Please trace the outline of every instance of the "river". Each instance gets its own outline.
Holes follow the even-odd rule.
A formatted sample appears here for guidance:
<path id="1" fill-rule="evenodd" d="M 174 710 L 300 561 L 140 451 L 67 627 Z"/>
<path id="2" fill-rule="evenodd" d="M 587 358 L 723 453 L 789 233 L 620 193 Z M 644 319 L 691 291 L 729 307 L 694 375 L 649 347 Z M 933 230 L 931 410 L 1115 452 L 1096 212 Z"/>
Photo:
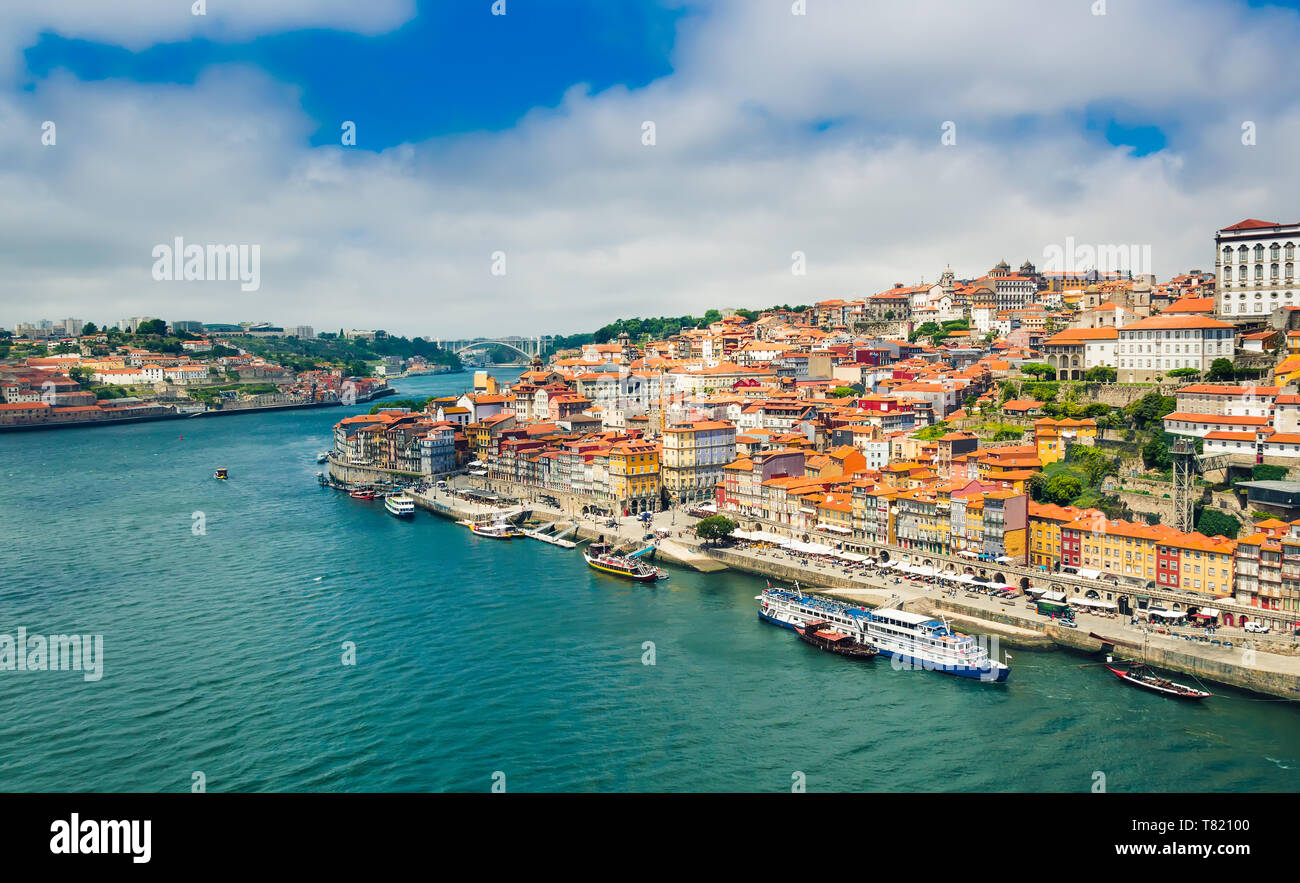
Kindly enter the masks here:
<path id="1" fill-rule="evenodd" d="M 809 791 L 1089 791 L 1102 773 L 1107 791 L 1300 791 L 1300 709 L 1220 687 L 1203 705 L 1176 703 L 1126 687 L 1085 657 L 1062 652 L 1013 652 L 1011 680 L 1002 687 L 829 656 L 756 619 L 754 599 L 762 580 L 736 573 L 705 575 L 673 568 L 671 580 L 647 587 L 591 572 L 577 553 L 530 541 L 486 540 L 422 511 L 412 523 L 387 517 L 380 502 L 357 501 L 317 485 L 315 453 L 329 446 L 332 424 L 363 406 L 0 435 L 0 634 L 102 634 L 103 676 L 95 682 L 74 671 L 0 671 L 0 791 L 186 791 L 200 772 L 209 791 L 486 791 L 501 777 L 510 791 L 787 791 L 800 776 Z M 470 373 L 398 379 L 401 397 L 459 392 L 473 377 Z M 355 665 L 344 664 L 348 641 L 355 644 Z M 229 468 L 229 482 L 212 480 L 219 466 Z"/>

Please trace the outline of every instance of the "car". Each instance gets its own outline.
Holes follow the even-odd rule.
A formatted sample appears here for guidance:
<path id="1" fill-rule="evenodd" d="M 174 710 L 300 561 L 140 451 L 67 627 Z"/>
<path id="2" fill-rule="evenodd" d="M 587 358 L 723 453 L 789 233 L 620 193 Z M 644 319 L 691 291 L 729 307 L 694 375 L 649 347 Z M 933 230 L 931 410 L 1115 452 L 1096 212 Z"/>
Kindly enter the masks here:
<path id="1" fill-rule="evenodd" d="M 1254 622 L 1247 622 L 1244 627 L 1245 631 L 1253 633 L 1266 634 L 1270 631 L 1269 627 L 1260 623 Z"/>

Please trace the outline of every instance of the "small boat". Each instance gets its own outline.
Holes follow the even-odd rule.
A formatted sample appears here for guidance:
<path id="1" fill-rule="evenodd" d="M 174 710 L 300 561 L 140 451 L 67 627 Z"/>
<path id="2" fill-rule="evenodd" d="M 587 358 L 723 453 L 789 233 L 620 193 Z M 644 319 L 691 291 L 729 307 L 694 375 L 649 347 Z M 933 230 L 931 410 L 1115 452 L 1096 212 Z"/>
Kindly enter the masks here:
<path id="1" fill-rule="evenodd" d="M 608 543 L 595 543 L 581 553 L 589 566 L 599 571 L 623 578 L 641 582 L 657 581 L 668 576 L 662 570 L 639 559 L 613 553 L 612 548 Z"/>
<path id="2" fill-rule="evenodd" d="M 349 496 L 354 499 L 367 500 L 371 500 L 375 499 L 375 493 L 371 490 L 358 489 L 350 492 Z"/>
<path id="3" fill-rule="evenodd" d="M 413 518 L 415 511 L 415 500 L 411 497 L 401 493 L 388 495 L 384 499 L 385 509 L 394 517 L 406 519 Z"/>
<path id="4" fill-rule="evenodd" d="M 214 474 L 214 478 L 218 480 L 228 480 L 228 472 L 227 468 L 218 468 Z"/>
<path id="5" fill-rule="evenodd" d="M 319 463 L 324 463 L 328 462 L 331 452 L 332 451 L 323 451 L 318 454 L 316 462 Z"/>
<path id="6" fill-rule="evenodd" d="M 469 528 L 474 534 L 488 538 L 508 540 L 518 536 L 523 536 L 523 531 L 510 524 L 503 515 L 492 513 L 476 516 L 473 521 L 466 520 L 459 523 Z"/>
<path id="7" fill-rule="evenodd" d="M 1174 698 L 1190 700 L 1201 700 L 1212 696 L 1209 692 L 1192 688 L 1160 677 L 1151 672 L 1144 663 L 1134 663 L 1127 670 L 1115 668 L 1106 663 L 1106 668 L 1124 682 L 1134 686 Z"/>
<path id="8" fill-rule="evenodd" d="M 828 622 L 821 620 L 814 620 L 794 629 L 801 639 L 817 648 L 830 653 L 856 659 L 865 660 L 874 658 L 880 652 L 874 645 L 860 640 L 846 631 L 838 631 Z"/>

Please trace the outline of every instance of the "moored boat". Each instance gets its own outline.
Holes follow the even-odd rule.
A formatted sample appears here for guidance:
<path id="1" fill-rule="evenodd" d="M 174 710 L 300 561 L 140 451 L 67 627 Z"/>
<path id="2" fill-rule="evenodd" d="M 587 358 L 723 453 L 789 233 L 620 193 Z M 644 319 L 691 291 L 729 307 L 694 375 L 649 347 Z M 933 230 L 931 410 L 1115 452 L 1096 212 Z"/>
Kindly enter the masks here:
<path id="1" fill-rule="evenodd" d="M 384 499 L 385 509 L 394 517 L 407 519 L 413 518 L 415 511 L 415 500 L 411 497 L 401 493 L 388 495 Z"/>
<path id="2" fill-rule="evenodd" d="M 1004 683 L 1009 676 L 1009 665 L 993 658 L 982 641 L 952 630 L 947 623 L 930 616 L 891 608 L 888 604 L 873 610 L 803 593 L 797 586 L 792 590 L 768 588 L 760 597 L 758 616 L 765 621 L 796 631 L 810 622 L 823 620 L 863 642 L 876 647 L 880 654 L 891 657 L 891 665 L 897 669 L 924 669 L 991 683 Z"/>
<path id="3" fill-rule="evenodd" d="M 794 629 L 803 641 L 826 652 L 851 658 L 864 660 L 876 657 L 879 652 L 874 646 L 861 640 L 849 632 L 837 630 L 825 621 L 815 620 Z"/>
<path id="4" fill-rule="evenodd" d="M 1186 686 L 1158 676 L 1150 671 L 1144 663 L 1133 663 L 1127 670 L 1116 668 L 1107 663 L 1105 667 L 1123 682 L 1133 686 L 1173 698 L 1188 700 L 1200 700 L 1210 697 L 1211 693 Z"/>
<path id="5" fill-rule="evenodd" d="M 375 499 L 375 493 L 371 490 L 361 489 L 357 489 L 349 492 L 349 496 L 354 499 L 367 500 L 371 500 Z"/>
<path id="6" fill-rule="evenodd" d="M 615 576 L 639 582 L 651 582 L 668 576 L 662 570 L 639 559 L 617 554 L 612 551 L 612 547 L 606 543 L 594 543 L 589 549 L 583 550 L 583 557 L 591 568 Z"/>
<path id="7" fill-rule="evenodd" d="M 467 527 L 476 535 L 488 538 L 509 540 L 514 537 L 523 535 L 523 531 L 508 522 L 503 514 L 492 513 L 476 516 L 473 521 L 466 520 L 457 522 Z"/>

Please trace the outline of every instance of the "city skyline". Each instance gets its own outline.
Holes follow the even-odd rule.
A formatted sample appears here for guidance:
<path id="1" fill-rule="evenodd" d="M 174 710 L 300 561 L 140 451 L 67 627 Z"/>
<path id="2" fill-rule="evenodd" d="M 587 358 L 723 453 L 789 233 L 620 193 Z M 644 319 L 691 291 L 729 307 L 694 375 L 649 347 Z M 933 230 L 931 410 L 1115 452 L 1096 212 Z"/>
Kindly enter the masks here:
<path id="1" fill-rule="evenodd" d="M 858 297 L 936 277 L 946 265 L 977 275 L 998 260 L 1036 262 L 1068 241 L 1147 247 L 1157 278 L 1213 266 L 1213 231 L 1250 216 L 1288 223 L 1300 178 L 1286 148 L 1300 135 L 1300 107 L 1284 71 L 1300 30 L 1296 5 L 1235 2 L 1117 4 L 1002 2 L 968 10 L 921 2 L 879 13 L 844 3 L 639 3 L 610 10 L 596 3 L 510 4 L 502 16 L 485 3 L 444 10 L 413 2 L 261 4 L 231 0 L 192 16 L 186 3 L 167 14 L 121 16 L 81 2 L 28 11 L 0 34 L 0 103 L 8 117 L 5 233 L 11 268 L 0 310 L 5 327 L 44 316 L 276 317 L 325 329 L 366 325 L 406 336 L 485 337 L 504 317 L 506 334 L 588 332 L 616 318 Z M 155 249 L 179 239 L 209 248 L 255 247 L 261 257 L 257 282 L 158 280 Z M 1083 48 L 1062 57 L 1063 34 Z"/>

